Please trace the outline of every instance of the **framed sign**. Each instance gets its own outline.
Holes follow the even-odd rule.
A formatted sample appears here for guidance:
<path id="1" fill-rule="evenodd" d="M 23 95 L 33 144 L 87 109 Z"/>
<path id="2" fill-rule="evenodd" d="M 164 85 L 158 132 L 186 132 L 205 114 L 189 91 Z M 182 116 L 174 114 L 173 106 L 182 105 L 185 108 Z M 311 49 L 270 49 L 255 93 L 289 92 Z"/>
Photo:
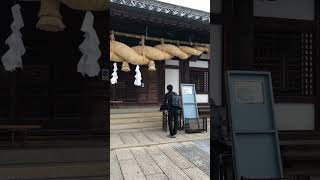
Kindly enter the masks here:
<path id="1" fill-rule="evenodd" d="M 182 94 L 185 95 L 192 95 L 193 93 L 193 87 L 191 86 L 182 86 Z"/>
<path id="2" fill-rule="evenodd" d="M 229 122 L 232 138 L 232 149 L 234 164 L 235 180 L 248 179 L 277 179 L 283 177 L 282 161 L 281 157 L 279 139 L 274 113 L 273 91 L 271 73 L 269 72 L 241 71 L 227 71 L 225 76 L 226 80 L 227 100 L 229 118 Z"/>
<path id="3" fill-rule="evenodd" d="M 263 83 L 261 80 L 238 80 L 234 81 L 235 100 L 237 104 L 263 104 L 264 102 Z"/>

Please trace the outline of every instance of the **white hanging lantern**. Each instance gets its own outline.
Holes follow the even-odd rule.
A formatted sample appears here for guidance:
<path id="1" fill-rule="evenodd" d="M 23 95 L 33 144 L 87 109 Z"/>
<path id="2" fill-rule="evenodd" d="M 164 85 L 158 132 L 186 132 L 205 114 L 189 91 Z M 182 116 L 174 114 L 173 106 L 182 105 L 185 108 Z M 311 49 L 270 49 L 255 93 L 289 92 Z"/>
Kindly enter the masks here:
<path id="1" fill-rule="evenodd" d="M 81 32 L 82 31 L 86 33 L 84 34 L 85 40 L 83 42 L 79 47 L 80 51 L 84 54 L 83 55 L 80 60 L 77 67 L 77 71 L 81 73 L 84 77 L 84 75 L 88 75 L 89 77 L 93 77 L 98 75 L 100 71 L 100 67 L 98 61 L 101 55 L 101 52 L 99 48 L 99 43 L 100 45 L 99 39 L 93 26 L 94 22 L 94 18 L 93 14 L 89 11 L 87 11 L 81 28 Z"/>
<path id="2" fill-rule="evenodd" d="M 116 84 L 117 82 L 118 77 L 117 72 L 118 68 L 117 67 L 117 63 L 114 63 L 113 66 L 113 70 L 112 77 L 110 81 L 111 81 L 111 84 Z"/>
<path id="3" fill-rule="evenodd" d="M 139 65 L 137 65 L 135 71 L 136 72 L 134 84 L 136 86 L 140 86 L 143 84 L 141 82 L 142 78 Z"/>
<path id="4" fill-rule="evenodd" d="M 9 46 L 9 50 L 2 56 L 1 60 L 6 71 L 10 71 L 11 72 L 16 70 L 16 68 L 22 68 L 22 61 L 21 56 L 26 53 L 25 52 L 25 48 L 22 39 L 22 33 L 21 35 L 20 30 L 24 25 L 23 20 L 20 9 L 21 9 L 20 5 L 16 4 L 11 9 L 13 17 L 13 21 L 11 25 L 12 34 L 6 39 L 5 43 Z"/>

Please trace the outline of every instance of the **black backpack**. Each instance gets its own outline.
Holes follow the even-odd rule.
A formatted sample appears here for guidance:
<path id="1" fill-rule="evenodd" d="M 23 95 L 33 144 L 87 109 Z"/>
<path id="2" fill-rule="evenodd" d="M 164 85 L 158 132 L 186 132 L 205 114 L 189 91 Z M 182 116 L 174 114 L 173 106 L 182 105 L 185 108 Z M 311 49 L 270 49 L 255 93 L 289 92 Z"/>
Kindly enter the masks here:
<path id="1" fill-rule="evenodd" d="M 170 101 L 170 106 L 173 107 L 177 108 L 181 108 L 181 96 L 178 95 L 174 92 L 172 92 L 170 96 L 169 103 Z"/>

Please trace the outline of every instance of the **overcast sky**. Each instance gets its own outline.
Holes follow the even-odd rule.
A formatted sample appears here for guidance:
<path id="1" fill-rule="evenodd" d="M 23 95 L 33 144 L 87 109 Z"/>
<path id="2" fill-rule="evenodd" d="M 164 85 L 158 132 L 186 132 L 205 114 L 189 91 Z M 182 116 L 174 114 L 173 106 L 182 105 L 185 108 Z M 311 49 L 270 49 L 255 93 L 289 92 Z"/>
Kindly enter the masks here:
<path id="1" fill-rule="evenodd" d="M 164 2 L 181 6 L 188 7 L 194 9 L 200 10 L 208 12 L 210 12 L 210 0 L 157 0 L 160 1 Z"/>

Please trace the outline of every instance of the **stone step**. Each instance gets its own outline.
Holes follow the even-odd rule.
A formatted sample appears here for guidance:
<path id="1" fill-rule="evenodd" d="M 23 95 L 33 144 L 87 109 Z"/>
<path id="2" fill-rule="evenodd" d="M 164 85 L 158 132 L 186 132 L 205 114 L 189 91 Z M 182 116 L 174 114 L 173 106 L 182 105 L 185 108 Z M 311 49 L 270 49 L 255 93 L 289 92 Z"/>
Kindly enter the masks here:
<path id="1" fill-rule="evenodd" d="M 108 167 L 108 163 L 104 162 L 96 162 L 94 163 L 79 163 L 71 164 L 73 163 L 63 164 L 36 164 L 28 165 L 12 166 L 0 167 L 0 179 L 12 179 L 27 180 L 47 179 L 51 178 L 80 179 L 84 178 L 89 177 L 100 179 L 103 177 L 107 178 Z"/>
<path id="2" fill-rule="evenodd" d="M 0 157 L 0 168 L 2 167 L 19 165 L 32 164 L 56 164 L 73 162 L 74 163 L 89 162 L 93 162 L 108 161 L 107 156 L 101 156 L 105 154 L 105 148 L 101 147 L 93 148 L 87 147 L 85 148 L 35 148 L 7 149 L 1 149 L 0 152 L 1 156 Z"/>
<path id="3" fill-rule="evenodd" d="M 162 117 L 162 113 L 160 112 L 145 112 L 143 113 L 130 113 L 114 114 L 110 114 L 110 118 L 111 120 L 114 119 L 123 119 L 132 118 L 147 117 Z"/>
<path id="4" fill-rule="evenodd" d="M 110 114 L 114 114 L 131 113 L 137 113 L 152 112 L 156 112 L 158 111 L 159 113 L 159 108 L 161 107 L 156 106 L 155 108 L 154 106 L 148 107 L 142 106 L 144 107 L 134 107 L 112 108 L 110 110 Z"/>
<path id="5" fill-rule="evenodd" d="M 111 130 L 115 130 L 130 129 L 148 128 L 161 128 L 162 126 L 162 122 L 160 121 L 158 122 L 151 122 L 135 123 L 118 124 L 112 124 L 110 127 Z"/>
<path id="6" fill-rule="evenodd" d="M 135 123 L 152 122 L 160 122 L 162 121 L 162 117 L 138 117 L 136 118 L 126 118 L 120 119 L 116 118 L 118 119 L 112 118 L 111 121 L 111 125 L 116 124 L 122 124 Z"/>
<path id="7" fill-rule="evenodd" d="M 163 127 L 152 127 L 148 128 L 138 128 L 134 129 L 136 128 L 126 129 L 110 129 L 110 133 L 112 134 L 127 133 L 132 133 L 146 131 L 161 131 L 161 128 Z"/>

